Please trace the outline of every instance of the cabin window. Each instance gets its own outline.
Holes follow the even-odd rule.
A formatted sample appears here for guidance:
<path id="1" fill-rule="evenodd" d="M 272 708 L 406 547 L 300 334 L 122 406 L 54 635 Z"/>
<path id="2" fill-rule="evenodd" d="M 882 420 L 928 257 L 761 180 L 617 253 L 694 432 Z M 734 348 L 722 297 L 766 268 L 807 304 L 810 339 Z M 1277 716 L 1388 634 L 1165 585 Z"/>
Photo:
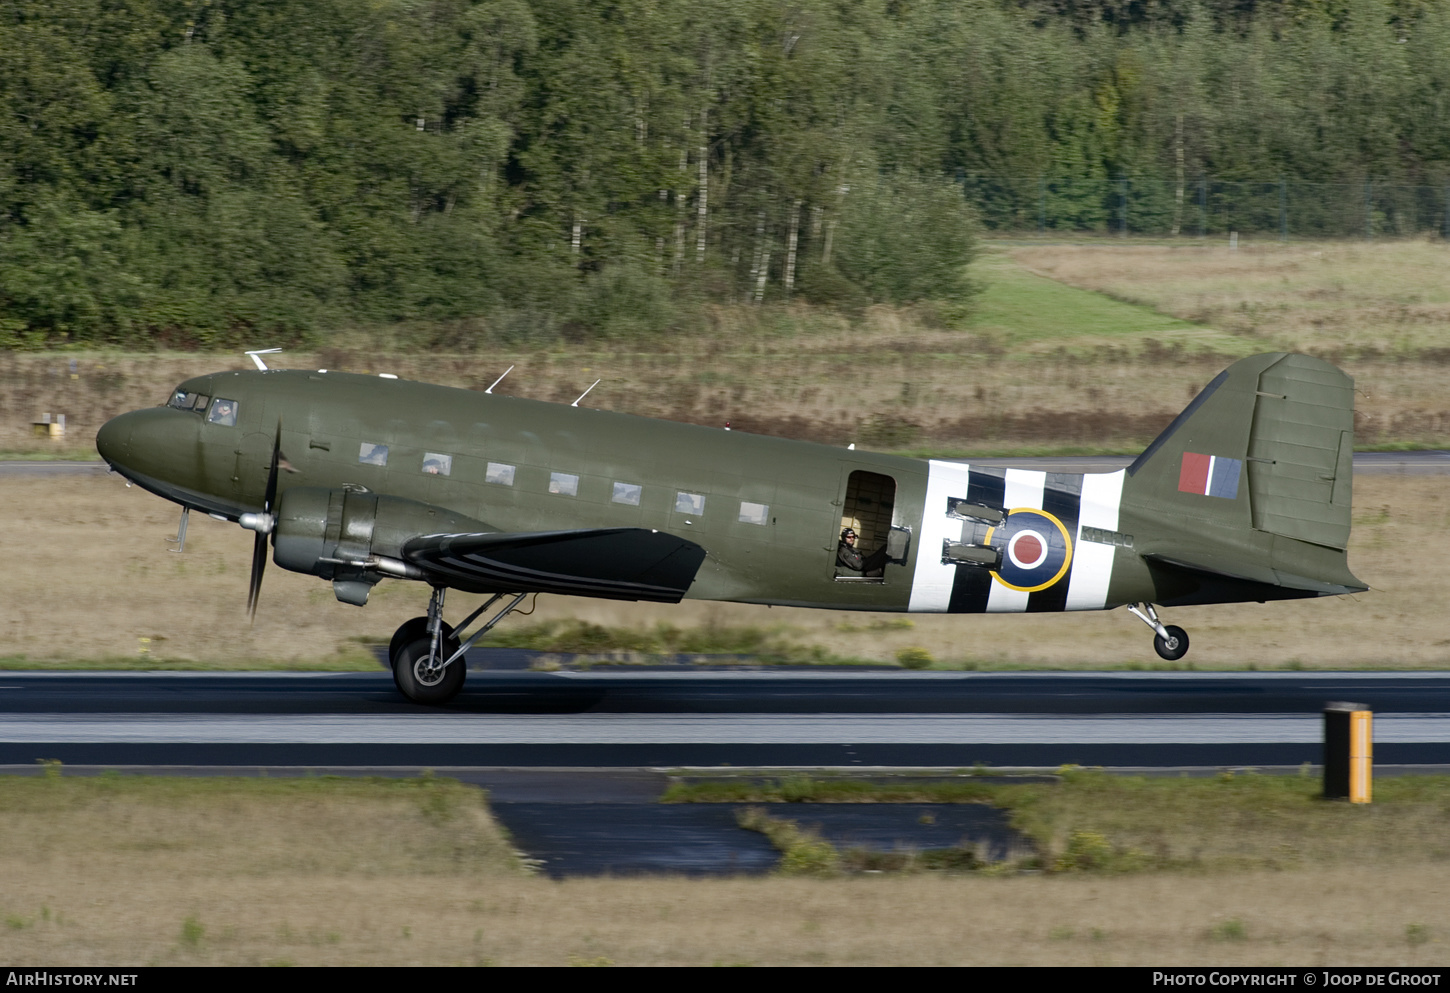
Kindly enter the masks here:
<path id="1" fill-rule="evenodd" d="M 642 485 L 619 482 L 613 482 L 613 489 L 612 502 L 625 505 L 637 506 L 641 503 Z"/>
<path id="2" fill-rule="evenodd" d="M 218 398 L 212 402 L 207 419 L 211 423 L 223 426 L 235 426 L 238 413 L 238 406 L 236 402 L 230 399 Z"/>
<path id="3" fill-rule="evenodd" d="M 769 514 L 769 505 L 741 501 L 738 520 L 743 523 L 766 525 Z"/>
<path id="4" fill-rule="evenodd" d="M 199 413 L 204 412 L 207 408 L 210 401 L 210 397 L 203 394 L 194 394 L 193 397 L 192 409 Z"/>
<path id="5" fill-rule="evenodd" d="M 574 497 L 577 496 L 579 479 L 577 475 L 559 472 L 551 472 L 548 489 L 549 493 Z"/>
<path id="6" fill-rule="evenodd" d="M 515 477 L 515 466 L 507 464 L 489 462 L 487 466 L 485 477 L 486 482 L 500 485 L 513 486 Z"/>
<path id="7" fill-rule="evenodd" d="M 681 491 L 676 494 L 675 512 L 683 514 L 702 515 L 705 502 L 705 495 L 689 493 Z"/>
<path id="8" fill-rule="evenodd" d="M 361 442 L 358 461 L 362 464 L 381 466 L 386 466 L 388 458 L 388 445 Z"/>
<path id="9" fill-rule="evenodd" d="M 452 459 L 451 455 L 435 453 L 425 453 L 422 463 L 422 473 L 446 476 L 451 475 L 451 465 Z"/>

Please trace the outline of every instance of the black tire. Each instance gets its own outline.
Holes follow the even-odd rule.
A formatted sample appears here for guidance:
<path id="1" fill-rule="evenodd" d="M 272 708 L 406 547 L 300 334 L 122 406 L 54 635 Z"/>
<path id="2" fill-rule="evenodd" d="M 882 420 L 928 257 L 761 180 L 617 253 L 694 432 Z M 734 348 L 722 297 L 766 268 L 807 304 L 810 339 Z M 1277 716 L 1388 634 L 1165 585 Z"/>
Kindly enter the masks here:
<path id="1" fill-rule="evenodd" d="M 389 666 L 394 675 L 395 685 L 397 681 L 397 663 L 399 651 L 406 645 L 418 639 L 426 639 L 428 635 L 427 629 L 428 619 L 425 615 L 409 619 L 400 626 L 392 637 L 389 650 Z M 452 639 L 455 630 L 444 621 L 443 632 L 445 639 Z M 402 687 L 398 685 L 400 692 Z"/>
<path id="2" fill-rule="evenodd" d="M 403 645 L 394 664 L 394 678 L 400 692 L 414 703 L 433 706 L 442 705 L 452 699 L 463 686 L 467 674 L 464 659 L 458 659 L 435 678 L 430 678 L 425 665 L 430 659 L 432 644 L 425 631 L 425 635 Z M 448 637 L 441 641 L 440 651 L 445 659 L 460 647 L 456 638 Z"/>
<path id="3" fill-rule="evenodd" d="M 1167 641 L 1162 635 L 1154 635 L 1154 648 L 1158 655 L 1165 660 L 1174 661 L 1181 659 L 1187 652 L 1189 647 L 1189 639 L 1185 630 L 1180 627 L 1169 625 L 1164 628 L 1168 636 Z"/>

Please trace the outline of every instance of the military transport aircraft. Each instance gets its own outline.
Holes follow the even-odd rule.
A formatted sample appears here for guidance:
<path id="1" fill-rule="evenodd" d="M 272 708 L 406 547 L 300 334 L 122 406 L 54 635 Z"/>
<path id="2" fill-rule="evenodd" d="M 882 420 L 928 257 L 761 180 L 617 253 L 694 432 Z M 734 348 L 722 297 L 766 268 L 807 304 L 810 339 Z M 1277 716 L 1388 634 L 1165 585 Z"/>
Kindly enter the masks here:
<path id="1" fill-rule="evenodd" d="M 389 655 L 399 691 L 416 702 L 438 705 L 455 695 L 465 679 L 464 651 L 532 592 L 669 602 L 692 598 L 850 610 L 975 613 L 1109 609 L 1125 605 L 1153 630 L 1157 654 L 1175 660 L 1188 651 L 1187 633 L 1160 620 L 1157 607 L 1346 594 L 1367 588 L 1348 571 L 1346 554 L 1351 518 L 1353 382 L 1333 365 L 1305 355 L 1277 353 L 1242 359 L 1217 376 L 1130 466 L 1117 472 L 1073 474 L 919 460 L 601 411 L 369 375 L 265 369 L 209 374 L 181 382 L 164 405 L 119 415 L 101 427 L 96 446 L 115 472 L 184 508 L 197 509 L 255 532 L 248 610 L 254 614 L 270 540 L 276 565 L 329 580 L 339 601 L 362 606 L 376 583 L 389 577 L 421 581 L 432 588 L 427 615 L 404 622 L 393 637 Z M 442 619 L 449 588 L 494 596 L 455 628 Z M 503 605 L 466 640 L 461 631 L 502 601 Z"/>

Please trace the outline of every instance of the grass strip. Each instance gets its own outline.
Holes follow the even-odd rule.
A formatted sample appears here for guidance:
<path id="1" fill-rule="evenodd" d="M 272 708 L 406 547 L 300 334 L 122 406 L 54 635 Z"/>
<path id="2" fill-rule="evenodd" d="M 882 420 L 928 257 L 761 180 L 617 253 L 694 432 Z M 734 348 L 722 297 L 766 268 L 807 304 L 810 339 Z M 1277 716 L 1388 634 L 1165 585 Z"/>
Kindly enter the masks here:
<path id="1" fill-rule="evenodd" d="M 66 776 L 60 762 L 46 761 L 41 775 L 0 777 L 0 829 L 6 837 L 27 839 L 24 859 L 0 859 L 11 884 L 40 871 L 49 860 L 74 853 L 143 871 L 187 873 L 203 878 L 321 872 L 330 875 L 392 876 L 521 873 L 526 869 L 487 810 L 487 794 L 479 788 L 427 773 L 411 778 L 313 776 L 299 777 L 207 777 L 122 775 L 111 770 L 98 776 Z"/>
<path id="2" fill-rule="evenodd" d="M 736 810 L 736 822 L 742 828 L 764 834 L 782 855 L 775 872 L 785 876 L 831 877 L 853 873 L 909 873 L 935 871 L 962 871 L 985 870 L 995 873 L 1018 868 L 1019 859 L 994 864 L 987 861 L 978 852 L 961 847 L 953 847 L 912 850 L 879 851 L 858 847 L 842 850 L 811 829 L 803 828 L 795 820 L 773 816 L 762 807 L 747 807 Z"/>
<path id="3" fill-rule="evenodd" d="M 1037 848 L 1037 856 L 1016 866 L 1054 872 L 1221 872 L 1333 865 L 1400 865 L 1450 862 L 1450 838 L 1442 829 L 1450 810 L 1450 776 L 1386 776 L 1375 783 L 1374 803 L 1362 806 L 1322 800 L 1320 782 L 1307 767 L 1297 776 L 1226 772 L 1212 777 L 1115 775 L 1065 766 L 1053 780 L 1022 781 L 964 773 L 957 779 L 890 782 L 798 775 L 776 779 L 724 778 L 676 782 L 664 794 L 661 802 L 786 803 L 986 803 L 1009 812 L 1009 823 Z"/>

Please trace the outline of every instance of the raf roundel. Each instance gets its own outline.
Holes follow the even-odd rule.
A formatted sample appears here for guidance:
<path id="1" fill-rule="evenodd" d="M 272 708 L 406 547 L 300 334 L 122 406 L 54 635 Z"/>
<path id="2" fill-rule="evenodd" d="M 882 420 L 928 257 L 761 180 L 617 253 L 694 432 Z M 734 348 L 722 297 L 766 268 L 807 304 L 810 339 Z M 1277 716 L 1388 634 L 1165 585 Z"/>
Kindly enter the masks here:
<path id="1" fill-rule="evenodd" d="M 996 580 L 1008 588 L 1024 592 L 1035 592 L 1052 586 L 1066 575 L 1072 559 L 1072 542 L 1062 522 L 1052 514 L 1039 509 L 1020 508 L 1011 510 L 1003 523 L 989 531 L 986 542 L 1002 551 L 1001 566 L 992 573 Z"/>

